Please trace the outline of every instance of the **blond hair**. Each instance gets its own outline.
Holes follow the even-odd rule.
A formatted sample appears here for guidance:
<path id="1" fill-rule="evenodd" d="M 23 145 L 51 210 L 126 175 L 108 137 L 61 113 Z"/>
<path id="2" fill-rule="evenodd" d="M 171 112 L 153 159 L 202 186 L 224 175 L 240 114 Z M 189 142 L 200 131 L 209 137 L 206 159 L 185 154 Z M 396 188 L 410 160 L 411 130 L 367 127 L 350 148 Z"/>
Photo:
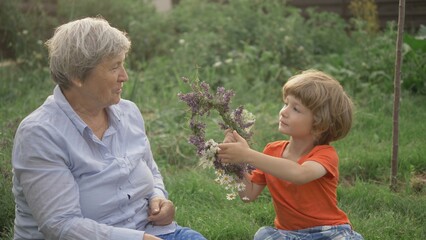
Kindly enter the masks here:
<path id="1" fill-rule="evenodd" d="M 104 19 L 99 17 L 95 18 L 86 18 L 74 21 L 61 25 L 56 29 L 53 37 L 45 43 L 49 51 L 50 68 L 52 79 L 63 89 L 70 88 L 71 80 L 76 79 L 83 81 L 90 71 L 94 68 L 106 57 L 112 57 L 129 51 L 131 44 L 125 33 L 115 28 L 110 26 L 108 22 Z"/>
<path id="2" fill-rule="evenodd" d="M 320 71 L 314 70 L 307 70 L 290 78 L 282 88 L 284 98 L 291 95 L 301 101 L 303 105 L 312 111 L 313 115 L 313 133 L 316 138 L 316 145 L 328 144 L 333 141 L 343 138 L 347 135 L 351 128 L 353 115 L 353 104 L 351 100 L 344 90 L 340 83 L 332 77 Z"/>

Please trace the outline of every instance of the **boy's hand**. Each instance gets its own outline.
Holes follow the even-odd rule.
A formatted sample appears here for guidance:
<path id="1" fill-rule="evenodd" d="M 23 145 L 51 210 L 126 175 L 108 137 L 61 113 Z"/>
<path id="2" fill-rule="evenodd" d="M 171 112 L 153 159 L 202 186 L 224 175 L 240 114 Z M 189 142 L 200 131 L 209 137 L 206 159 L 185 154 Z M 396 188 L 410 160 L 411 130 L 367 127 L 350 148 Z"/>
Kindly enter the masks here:
<path id="1" fill-rule="evenodd" d="M 245 162 L 245 158 L 244 154 L 247 150 L 251 149 L 250 148 L 246 140 L 242 137 L 235 131 L 232 132 L 232 138 L 230 135 L 228 139 L 233 139 L 236 141 L 232 142 L 225 142 L 221 144 L 218 145 L 219 149 L 218 153 L 218 157 L 221 158 L 222 162 L 227 163 L 238 163 Z"/>
<path id="2" fill-rule="evenodd" d="M 230 143 L 235 142 L 237 141 L 233 134 L 233 130 L 231 129 L 226 129 L 225 132 L 225 137 L 223 141 L 223 143 Z"/>

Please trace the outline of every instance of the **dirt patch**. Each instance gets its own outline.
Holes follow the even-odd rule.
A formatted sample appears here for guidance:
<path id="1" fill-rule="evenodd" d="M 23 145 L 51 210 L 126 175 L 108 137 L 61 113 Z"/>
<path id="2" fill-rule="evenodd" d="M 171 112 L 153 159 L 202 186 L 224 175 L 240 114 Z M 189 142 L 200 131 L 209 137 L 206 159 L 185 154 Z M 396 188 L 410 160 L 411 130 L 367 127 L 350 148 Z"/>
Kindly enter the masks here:
<path id="1" fill-rule="evenodd" d="M 414 192 L 419 193 L 426 193 L 426 173 L 422 173 L 418 174 L 415 174 L 410 180 L 410 185 Z"/>

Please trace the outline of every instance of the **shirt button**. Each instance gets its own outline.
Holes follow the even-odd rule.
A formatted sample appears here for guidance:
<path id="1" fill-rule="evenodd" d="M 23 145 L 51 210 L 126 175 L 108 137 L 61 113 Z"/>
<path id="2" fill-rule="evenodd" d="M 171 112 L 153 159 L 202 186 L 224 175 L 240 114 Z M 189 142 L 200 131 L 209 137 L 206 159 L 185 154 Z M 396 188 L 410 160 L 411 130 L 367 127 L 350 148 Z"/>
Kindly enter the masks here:
<path id="1" fill-rule="evenodd" d="M 127 221 L 130 222 L 133 220 L 130 218 L 128 218 Z"/>

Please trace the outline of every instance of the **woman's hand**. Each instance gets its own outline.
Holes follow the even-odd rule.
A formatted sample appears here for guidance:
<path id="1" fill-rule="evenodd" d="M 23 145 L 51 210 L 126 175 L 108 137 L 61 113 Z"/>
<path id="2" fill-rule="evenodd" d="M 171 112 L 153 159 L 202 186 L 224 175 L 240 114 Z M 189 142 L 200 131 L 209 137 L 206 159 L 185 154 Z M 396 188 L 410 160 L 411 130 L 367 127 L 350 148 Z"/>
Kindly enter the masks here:
<path id="1" fill-rule="evenodd" d="M 167 199 L 160 197 L 155 197 L 150 200 L 149 205 L 149 215 L 148 219 L 152 222 L 153 225 L 162 226 L 170 224 L 174 220 L 175 212 L 175 208 L 173 202 Z"/>
<path id="2" fill-rule="evenodd" d="M 153 235 L 145 233 L 143 239 L 144 240 L 161 240 L 161 238 L 159 238 Z"/>
<path id="3" fill-rule="evenodd" d="M 218 153 L 218 157 L 225 163 L 239 163 L 246 162 L 246 158 L 245 154 L 250 150 L 250 148 L 246 140 L 242 137 L 235 131 L 232 131 L 232 136 L 228 136 L 231 134 L 227 133 L 226 134 L 225 140 L 230 140 L 228 141 L 218 145 L 219 149 Z"/>

